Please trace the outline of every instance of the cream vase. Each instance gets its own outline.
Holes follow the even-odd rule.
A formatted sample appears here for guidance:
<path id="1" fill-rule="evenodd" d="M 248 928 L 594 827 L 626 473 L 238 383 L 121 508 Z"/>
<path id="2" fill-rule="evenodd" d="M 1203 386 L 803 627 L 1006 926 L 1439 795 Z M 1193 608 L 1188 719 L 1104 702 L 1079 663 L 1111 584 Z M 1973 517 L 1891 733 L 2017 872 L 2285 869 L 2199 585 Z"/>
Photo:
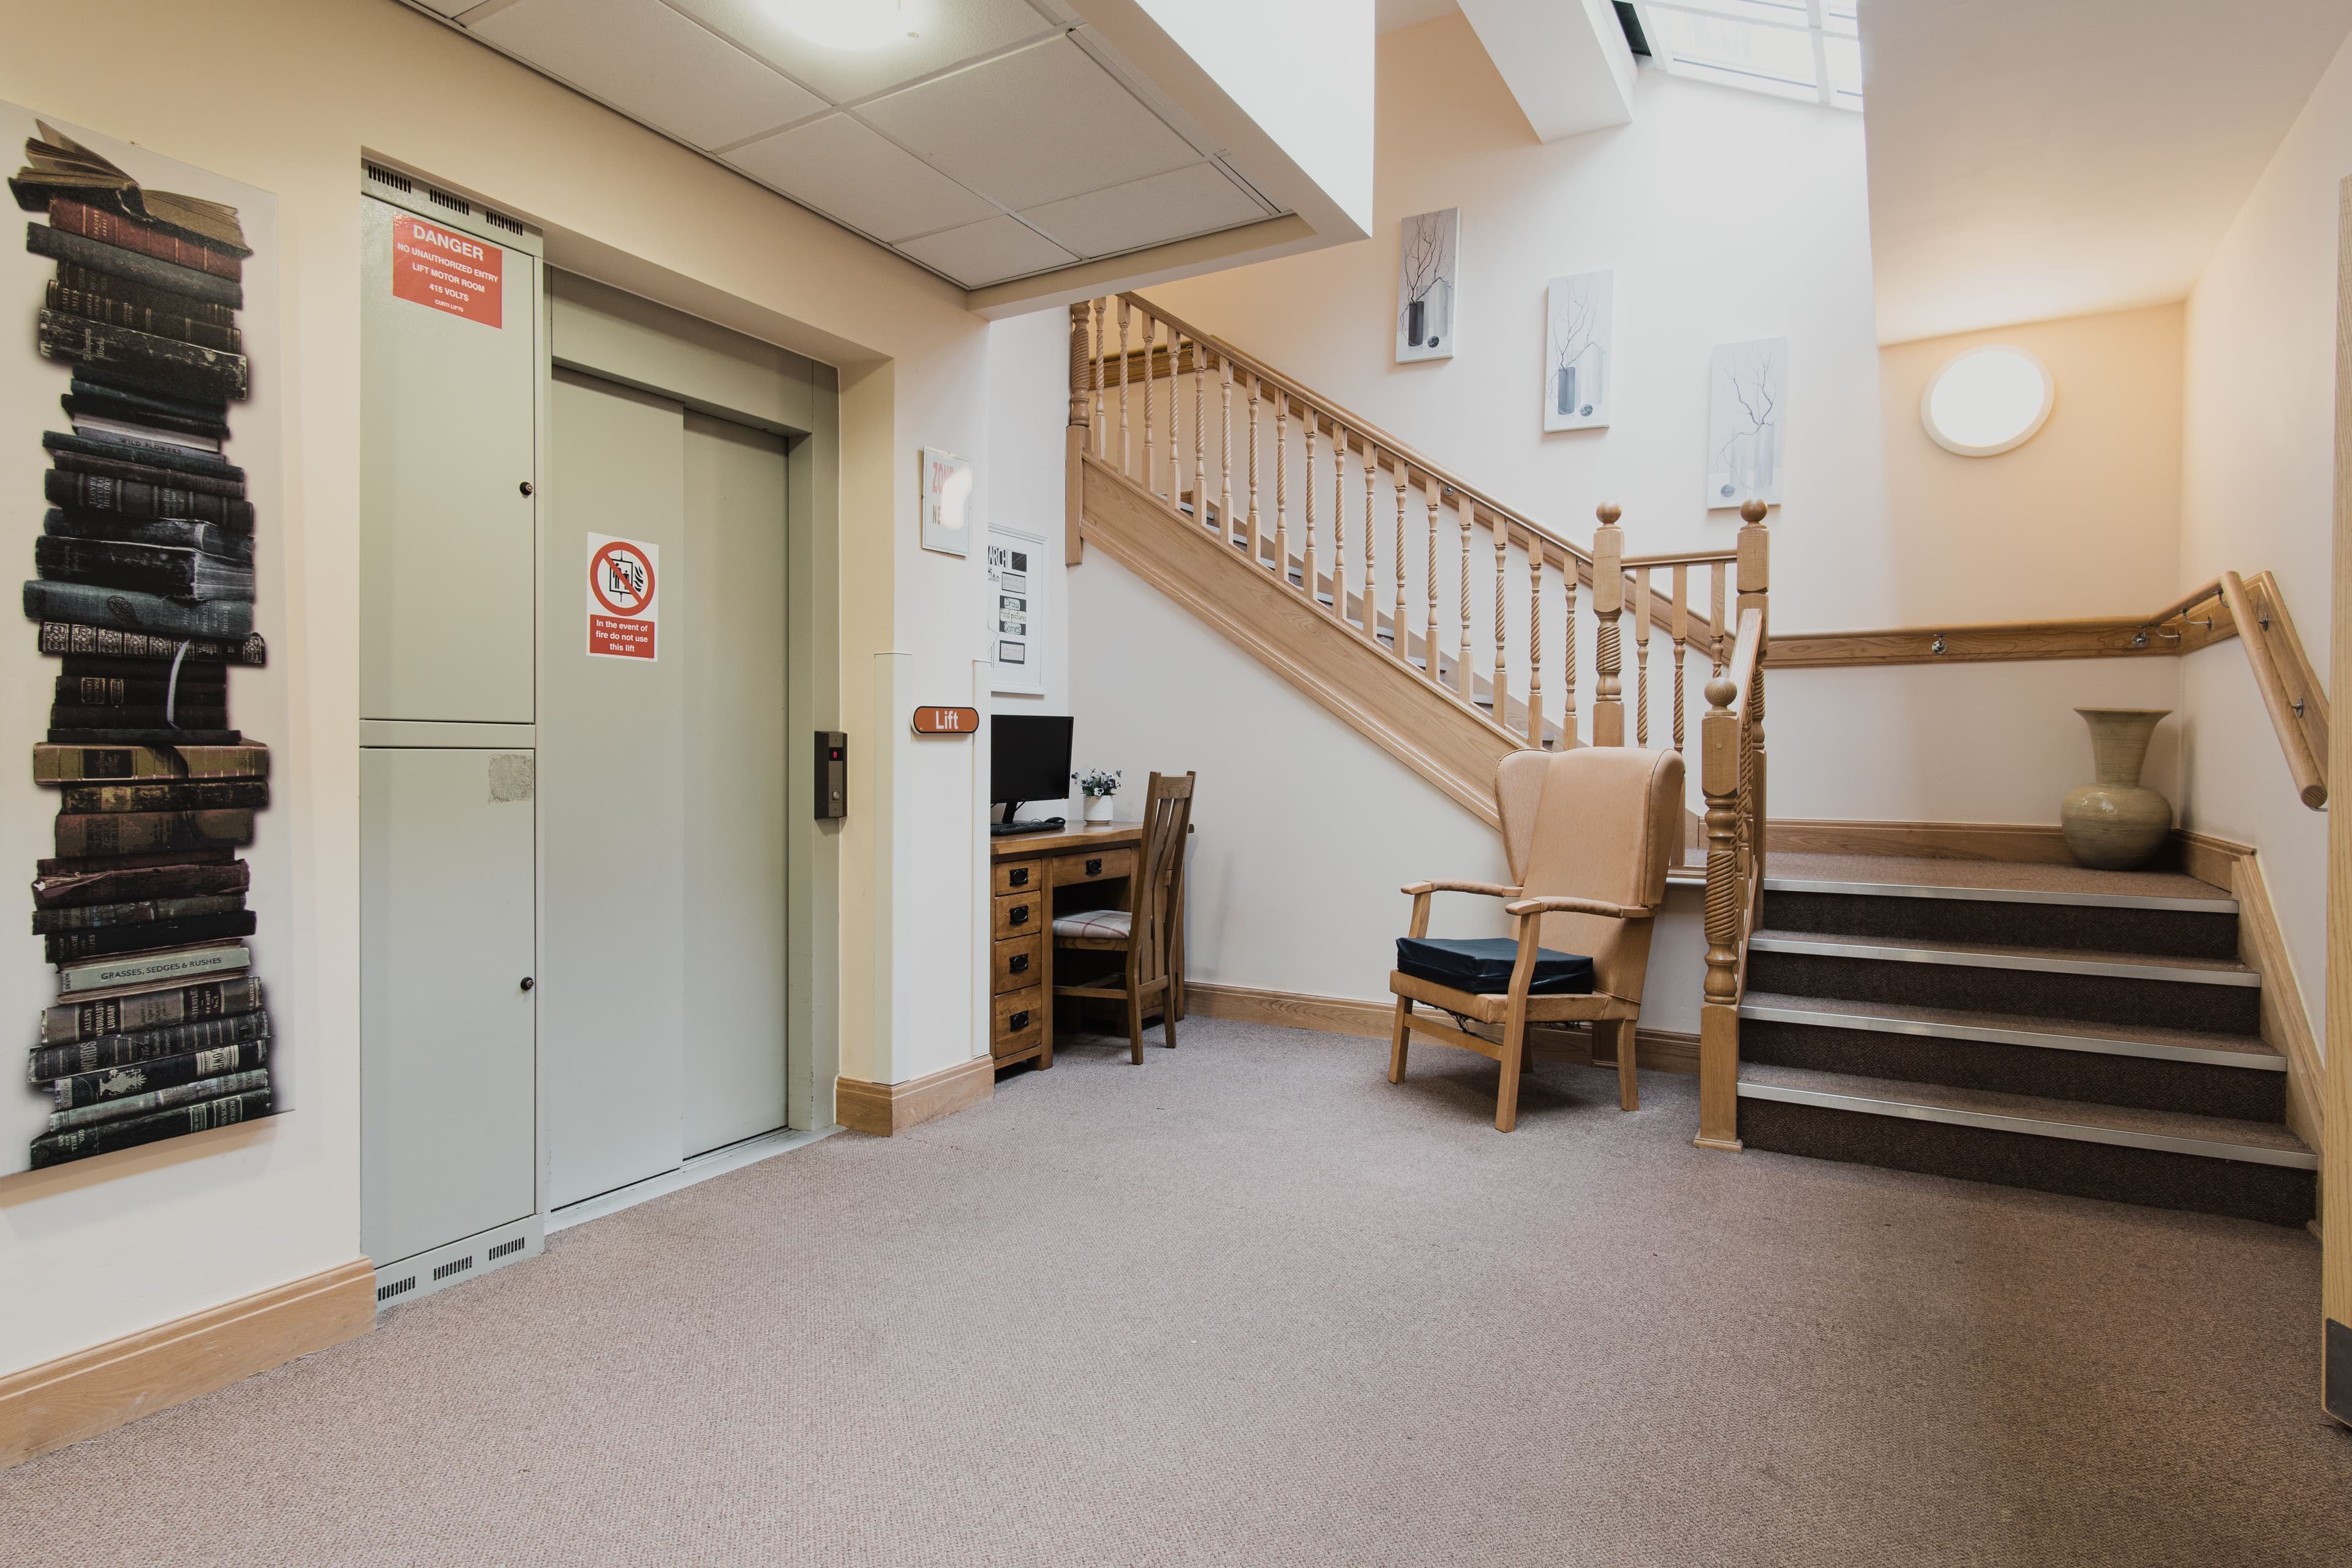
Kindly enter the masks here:
<path id="1" fill-rule="evenodd" d="M 2090 729 L 2096 782 L 2070 790 L 2062 803 L 2061 816 L 2064 843 L 2082 866 L 2099 869 L 2131 870 L 2146 865 L 2164 844 L 2172 827 L 2172 805 L 2159 792 L 2141 785 L 2140 775 L 2154 730 L 2169 710 L 2076 709 Z"/>

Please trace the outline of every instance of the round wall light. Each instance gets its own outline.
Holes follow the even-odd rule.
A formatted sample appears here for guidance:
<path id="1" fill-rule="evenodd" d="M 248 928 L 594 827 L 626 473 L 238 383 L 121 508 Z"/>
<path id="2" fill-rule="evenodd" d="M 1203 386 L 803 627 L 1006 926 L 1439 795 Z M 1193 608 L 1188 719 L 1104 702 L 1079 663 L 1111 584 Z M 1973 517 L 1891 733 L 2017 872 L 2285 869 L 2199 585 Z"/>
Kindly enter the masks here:
<path id="1" fill-rule="evenodd" d="M 2047 420 L 2054 402 L 2054 384 L 2045 364 L 2031 352 L 2011 345 L 1991 345 L 1967 351 L 1946 363 L 1928 382 L 1922 397 L 1921 416 L 1929 437 L 1948 450 L 1965 457 L 1988 457 L 2013 450 L 2035 435 Z"/>

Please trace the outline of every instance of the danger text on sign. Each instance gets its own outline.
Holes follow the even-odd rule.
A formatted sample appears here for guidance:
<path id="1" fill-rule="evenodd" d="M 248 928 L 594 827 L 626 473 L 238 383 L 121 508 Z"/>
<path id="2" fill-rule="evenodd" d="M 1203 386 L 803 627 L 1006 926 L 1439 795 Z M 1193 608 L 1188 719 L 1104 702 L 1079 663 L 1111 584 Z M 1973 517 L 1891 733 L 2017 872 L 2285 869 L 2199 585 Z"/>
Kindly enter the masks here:
<path id="1" fill-rule="evenodd" d="M 502 251 L 499 247 L 420 219 L 402 216 L 394 224 L 393 289 L 394 296 L 496 328 L 502 324 Z"/>

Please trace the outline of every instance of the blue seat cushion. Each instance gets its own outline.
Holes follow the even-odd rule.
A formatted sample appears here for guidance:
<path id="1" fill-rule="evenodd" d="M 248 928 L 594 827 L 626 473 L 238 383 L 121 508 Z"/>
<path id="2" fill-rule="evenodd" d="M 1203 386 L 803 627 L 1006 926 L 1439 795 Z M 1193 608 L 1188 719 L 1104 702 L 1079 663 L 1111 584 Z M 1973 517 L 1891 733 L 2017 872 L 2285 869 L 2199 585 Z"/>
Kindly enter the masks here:
<path id="1" fill-rule="evenodd" d="M 1397 968 L 1416 979 L 1474 994 L 1500 994 L 1507 992 L 1518 952 L 1518 942 L 1509 938 L 1464 939 L 1433 939 L 1404 937 L 1397 940 Z M 1591 957 L 1538 948 L 1529 986 L 1529 995 L 1583 994 L 1592 993 L 1596 978 Z"/>

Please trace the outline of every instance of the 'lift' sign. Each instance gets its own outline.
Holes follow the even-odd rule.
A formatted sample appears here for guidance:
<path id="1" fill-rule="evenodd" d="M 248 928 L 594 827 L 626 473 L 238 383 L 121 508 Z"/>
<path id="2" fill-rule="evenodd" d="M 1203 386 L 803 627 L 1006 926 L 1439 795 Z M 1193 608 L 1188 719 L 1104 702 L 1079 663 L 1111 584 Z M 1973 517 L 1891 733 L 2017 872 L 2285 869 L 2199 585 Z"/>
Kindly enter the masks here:
<path id="1" fill-rule="evenodd" d="M 916 734 L 969 735 L 977 731 L 980 722 L 979 710 L 970 707 L 919 707 L 914 710 L 912 728 Z"/>

